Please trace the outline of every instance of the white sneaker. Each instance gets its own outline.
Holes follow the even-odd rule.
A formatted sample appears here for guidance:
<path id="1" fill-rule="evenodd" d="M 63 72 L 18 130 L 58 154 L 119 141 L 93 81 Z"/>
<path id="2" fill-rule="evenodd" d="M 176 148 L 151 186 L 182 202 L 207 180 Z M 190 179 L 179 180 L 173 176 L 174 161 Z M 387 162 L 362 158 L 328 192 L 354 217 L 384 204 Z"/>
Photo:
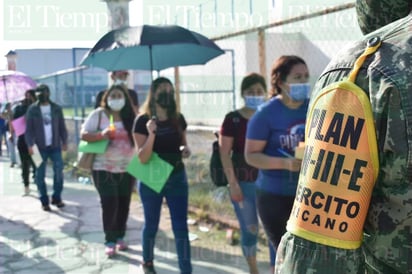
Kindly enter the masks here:
<path id="1" fill-rule="evenodd" d="M 25 186 L 24 189 L 24 195 L 26 196 L 30 194 L 30 188 L 27 186 Z"/>

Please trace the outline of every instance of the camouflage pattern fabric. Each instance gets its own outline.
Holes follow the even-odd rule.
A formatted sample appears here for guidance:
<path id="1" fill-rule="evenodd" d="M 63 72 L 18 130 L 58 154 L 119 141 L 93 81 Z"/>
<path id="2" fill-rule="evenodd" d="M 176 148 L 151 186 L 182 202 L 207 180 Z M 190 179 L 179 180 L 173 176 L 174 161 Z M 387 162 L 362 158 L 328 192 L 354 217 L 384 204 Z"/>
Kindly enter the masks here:
<path id="1" fill-rule="evenodd" d="M 383 273 L 387 274 L 402 273 L 412 273 L 412 13 L 405 17 L 369 34 L 361 41 L 340 53 L 330 63 L 315 85 L 312 96 L 316 95 L 323 88 L 330 84 L 341 80 L 348 75 L 353 66 L 355 61 L 363 52 L 369 39 L 378 36 L 382 39 L 383 43 L 377 52 L 366 60 L 357 77 L 356 84 L 369 93 L 375 120 L 376 132 L 378 139 L 380 166 L 379 178 L 375 186 L 364 230 L 365 234 L 362 249 L 364 256 L 359 256 L 359 250 L 341 250 L 327 246 L 319 245 L 306 241 L 288 233 L 283 237 L 277 253 L 276 273 Z M 397 3 L 402 1 L 367 1 L 369 3 L 376 2 L 384 2 L 392 11 L 392 3 Z M 377 21 L 366 21 L 369 29 L 372 25 L 378 26 L 382 24 Z M 332 256 L 338 259 L 339 270 L 336 267 L 336 262 L 323 259 Z M 305 256 L 318 256 L 319 260 L 304 258 L 298 253 L 304 252 Z M 362 2 L 365 8 L 366 1 L 358 1 L 357 5 Z M 365 258 L 365 266 L 360 267 Z M 381 18 L 389 18 L 382 14 Z M 360 259 L 353 259 L 358 255 Z M 397 12 L 396 6 L 393 10 Z"/>
<path id="2" fill-rule="evenodd" d="M 336 248 L 311 242 L 287 232 L 281 239 L 281 244 L 278 246 L 276 260 L 276 274 L 303 274 L 307 273 L 326 274 L 364 274 L 364 262 L 361 248 L 354 250 Z"/>
<path id="3" fill-rule="evenodd" d="M 358 23 L 363 33 L 367 34 L 408 15 L 412 1 L 408 0 L 356 0 L 356 8 L 358 20 Z"/>

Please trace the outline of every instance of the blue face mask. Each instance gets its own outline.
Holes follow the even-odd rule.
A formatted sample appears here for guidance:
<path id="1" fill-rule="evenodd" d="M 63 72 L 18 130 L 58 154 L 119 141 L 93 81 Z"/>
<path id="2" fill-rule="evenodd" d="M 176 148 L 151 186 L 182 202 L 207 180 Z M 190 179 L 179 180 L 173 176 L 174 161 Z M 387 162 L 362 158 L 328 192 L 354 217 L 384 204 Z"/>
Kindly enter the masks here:
<path id="1" fill-rule="evenodd" d="M 309 83 L 298 83 L 300 84 L 295 83 L 293 84 L 289 84 L 290 88 L 289 96 L 290 96 L 292 100 L 297 101 L 303 101 L 307 99 L 311 88 Z"/>
<path id="2" fill-rule="evenodd" d="M 257 109 L 259 105 L 263 104 L 265 100 L 265 97 L 263 96 L 244 96 L 245 103 L 246 107 L 250 108 L 251 109 L 255 110 Z"/>

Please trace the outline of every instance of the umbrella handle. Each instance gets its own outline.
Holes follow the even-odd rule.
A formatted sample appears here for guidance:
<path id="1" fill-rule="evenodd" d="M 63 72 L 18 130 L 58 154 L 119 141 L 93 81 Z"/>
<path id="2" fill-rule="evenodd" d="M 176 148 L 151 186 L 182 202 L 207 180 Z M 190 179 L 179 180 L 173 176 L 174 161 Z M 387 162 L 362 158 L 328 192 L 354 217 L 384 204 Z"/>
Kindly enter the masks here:
<path id="1" fill-rule="evenodd" d="M 5 92 L 6 102 L 8 102 L 8 95 L 6 82 L 6 78 L 3 76 L 2 75 L 2 79 L 4 87 Z"/>
<path id="2" fill-rule="evenodd" d="M 153 102 L 152 103 L 150 107 L 151 115 L 152 117 L 151 118 L 155 117 L 153 118 L 156 118 L 157 117 L 156 108 Z"/>

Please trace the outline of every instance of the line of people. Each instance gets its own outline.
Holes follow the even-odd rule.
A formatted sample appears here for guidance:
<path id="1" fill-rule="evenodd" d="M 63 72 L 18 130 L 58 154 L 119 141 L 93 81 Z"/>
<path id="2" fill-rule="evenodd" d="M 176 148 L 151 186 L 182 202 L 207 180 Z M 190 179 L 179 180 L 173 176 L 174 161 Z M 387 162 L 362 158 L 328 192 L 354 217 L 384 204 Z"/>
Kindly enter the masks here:
<path id="1" fill-rule="evenodd" d="M 271 268 L 270 273 L 274 272 L 276 250 L 281 237 L 286 230 L 286 223 L 292 207 L 297 184 L 301 161 L 293 157 L 294 150 L 304 138 L 304 124 L 308 105 L 309 77 L 308 67 L 302 58 L 292 55 L 282 56 L 274 62 L 271 72 L 269 95 L 264 77 L 256 73 L 252 73 L 243 78 L 240 92 L 245 104 L 239 109 L 229 112 L 225 117 L 220 132 L 219 141 L 222 164 L 228 181 L 231 200 L 241 228 L 241 240 L 242 250 L 249 267 L 249 272 L 253 274 L 259 273 L 257 266 L 256 255 L 259 218 L 270 241 L 269 251 Z"/>
<path id="2" fill-rule="evenodd" d="M 258 273 L 256 257 L 258 223 L 258 215 L 271 244 L 271 272 L 282 273 L 334 272 L 339 273 L 411 273 L 411 208 L 410 204 L 411 136 L 409 126 L 412 121 L 410 102 L 411 56 L 410 30 L 412 1 L 408 0 L 386 1 L 369 1 L 359 0 L 356 5 L 361 26 L 365 33 L 372 32 L 353 47 L 346 50 L 329 65 L 319 79 L 313 91 L 318 92 L 325 86 L 346 77 L 354 62 L 362 52 L 368 39 L 378 34 L 384 42 L 376 58 L 361 68 L 356 83 L 369 93 L 376 122 L 381 166 L 380 175 L 373 194 L 365 228 L 365 236 L 362 247 L 355 250 L 336 248 L 306 240 L 286 231 L 286 225 L 292 208 L 298 182 L 301 161 L 293 156 L 294 150 L 304 138 L 306 113 L 308 108 L 309 72 L 305 61 L 297 56 L 283 56 L 274 62 L 271 72 L 269 96 L 266 96 L 266 83 L 260 74 L 250 74 L 243 79 L 240 92 L 245 103 L 243 107 L 227 114 L 222 123 L 219 140 L 222 163 L 229 182 L 230 195 L 241 229 L 242 251 L 249 266 L 250 273 Z M 179 266 L 181 273 L 192 273 L 190 246 L 187 223 L 188 205 L 188 185 L 183 158 L 191 156 L 186 139 L 186 119 L 177 111 L 173 86 L 169 79 L 161 77 L 153 81 L 141 113 L 136 117 L 127 89 L 122 85 L 114 85 L 104 93 L 101 105 L 87 117 L 80 133 L 85 141 L 111 140 L 105 153 L 96 157 L 93 167 L 93 179 L 101 201 L 106 250 L 108 257 L 128 247 L 124 239 L 131 194 L 135 179 L 126 173 L 126 165 L 135 154 L 145 164 L 154 152 L 174 167 L 161 193 L 157 193 L 140 182 L 138 186 L 144 210 L 145 223 L 142 231 L 143 265 L 144 273 L 156 273 L 154 266 L 154 247 L 160 219 L 160 208 L 165 197 L 171 216 Z M 57 124 L 62 117 L 61 109 L 48 100 L 48 88 L 42 87 L 36 104 L 31 105 L 26 114 L 28 126 L 25 139 L 31 155 L 31 146 L 36 142 L 44 160 L 49 156 L 54 163 L 54 191 L 51 203 L 62 207 L 61 151 L 67 144 L 67 132 Z M 47 210 L 48 198 L 44 185 L 44 166 L 40 166 L 35 174 L 43 209 Z M 49 114 L 51 118 L 47 124 L 39 120 Z M 115 125 L 115 132 L 108 127 L 112 118 Z"/>
<path id="3" fill-rule="evenodd" d="M 82 126 L 81 133 L 81 138 L 86 141 L 91 142 L 109 139 L 109 144 L 104 154 L 97 155 L 93 164 L 92 173 L 93 180 L 100 197 L 105 238 L 106 254 L 110 257 L 114 256 L 117 250 L 127 250 L 127 244 L 124 240 L 131 196 L 135 180 L 131 175 L 126 172 L 126 167 L 135 153 L 143 164 L 147 162 L 153 153 L 157 153 L 162 159 L 172 165 L 173 169 L 161 192 L 159 194 L 139 181 L 138 188 L 143 207 L 145 223 L 142 230 L 143 262 L 142 266 L 144 273 L 156 273 L 154 266 L 154 252 L 155 240 L 159 225 L 162 202 L 165 198 L 170 211 L 179 265 L 181 273 L 192 273 L 190 246 L 187 221 L 188 209 L 188 183 L 184 164 L 182 158 L 190 157 L 190 150 L 187 144 L 186 135 L 187 124 L 183 115 L 177 111 L 173 84 L 166 78 L 160 77 L 153 81 L 148 95 L 140 114 L 136 117 L 132 106 L 132 102 L 124 85 L 114 85 L 104 92 L 100 106 L 89 114 Z M 111 130 L 110 126 L 111 120 L 114 125 L 115 131 Z"/>
<path id="4" fill-rule="evenodd" d="M 251 250 L 254 242 L 248 240 L 255 229 L 256 223 L 246 223 L 252 214 L 244 212 L 249 198 L 255 195 L 257 210 L 268 238 L 276 251 L 274 269 L 278 274 L 327 273 L 393 273 L 399 274 L 412 273 L 411 246 L 411 186 L 410 179 L 411 161 L 409 145 L 412 139 L 408 129 L 412 119 L 410 103 L 411 85 L 411 36 L 412 0 L 387 1 L 361 0 L 355 2 L 359 25 L 366 36 L 352 46 L 345 49 L 332 60 L 318 80 L 312 92 L 312 99 L 326 87 L 346 78 L 354 65 L 359 73 L 354 82 L 368 95 L 373 111 L 376 133 L 380 166 L 378 178 L 373 191 L 363 231 L 363 239 L 359 248 L 335 247 L 319 239 L 315 240 L 308 230 L 298 236 L 286 226 L 297 194 L 296 188 L 300 177 L 309 176 L 299 172 L 302 162 L 293 156 L 294 150 L 303 139 L 304 135 L 308 105 L 317 103 L 306 100 L 308 72 L 305 62 L 298 57 L 284 56 L 275 62 L 271 72 L 271 84 L 273 91 L 268 101 L 261 105 L 248 120 L 244 147 L 238 145 L 242 143 L 242 121 L 238 127 L 235 121 L 249 118 L 244 109 L 229 113 L 222 124 L 220 141 L 222 162 L 228 179 L 231 196 L 242 230 L 242 240 L 243 250 Z M 252 169 L 240 161 L 243 148 L 246 164 L 259 169 L 254 192 L 245 187 L 249 183 L 239 171 L 254 173 Z M 367 46 L 372 46 L 377 41 L 383 41 L 373 58 L 357 68 L 355 64 Z M 255 95 L 254 102 L 261 101 L 261 91 L 265 85 L 240 91 L 246 105 L 250 104 L 249 92 Z M 253 253 L 244 252 L 250 268 L 250 273 L 257 273 L 254 267 Z M 312 198 L 312 203 L 319 208 L 322 204 Z M 311 189 L 315 191 L 323 186 L 319 185 Z M 303 186 L 308 180 L 302 179 Z M 369 179 L 368 183 L 375 183 Z"/>
<path id="5" fill-rule="evenodd" d="M 142 266 L 144 273 L 156 273 L 154 266 L 154 246 L 159 224 L 162 201 L 166 200 L 170 212 L 179 265 L 181 273 L 192 273 L 190 246 L 187 221 L 188 207 L 188 182 L 184 164 L 182 159 L 190 156 L 190 150 L 187 144 L 186 135 L 187 124 L 183 114 L 177 112 L 173 83 L 166 78 L 160 77 L 152 82 L 149 93 L 139 115 L 135 119 L 130 97 L 124 85 L 114 85 L 103 94 L 101 104 L 86 118 L 81 131 L 81 139 L 91 142 L 109 139 L 109 145 L 105 153 L 96 156 L 92 171 L 93 180 L 100 197 L 105 238 L 106 254 L 110 257 L 114 256 L 117 250 L 123 250 L 128 247 L 124 239 L 132 189 L 135 179 L 126 172 L 127 165 L 135 153 L 143 164 L 149 160 L 154 152 L 174 167 L 161 193 L 158 193 L 139 181 L 138 188 L 144 211 L 145 222 L 142 232 L 143 262 Z M 266 85 L 264 77 L 256 73 L 246 76 L 242 81 L 241 94 L 245 101 L 245 106 L 226 115 L 222 126 L 220 139 L 222 159 L 229 181 L 229 187 L 234 208 L 240 223 L 242 239 L 242 249 L 250 269 L 250 273 L 259 273 L 256 260 L 258 227 L 258 211 L 268 235 L 272 235 L 271 229 L 275 227 L 277 231 L 273 236 L 278 243 L 286 225 L 286 221 L 297 181 L 297 173 L 301 161 L 287 158 L 275 150 L 279 147 L 291 152 L 304 135 L 302 127 L 307 107 L 307 94 L 300 94 L 301 88 L 293 89 L 295 83 L 307 83 L 309 75 L 305 62 L 297 56 L 283 56 L 275 65 L 272 72 L 272 99 L 265 103 L 266 95 Z M 263 170 L 265 160 L 257 159 L 256 167 L 249 166 L 244 158 L 248 122 L 260 104 L 262 109 L 268 109 L 262 119 L 270 120 L 271 116 L 282 106 L 287 115 L 292 114 L 293 118 L 286 119 L 276 138 L 290 140 L 281 145 L 273 143 L 276 156 L 285 163 L 279 165 L 279 174 L 270 174 L 268 179 L 258 179 L 258 169 Z M 276 192 L 280 187 L 275 187 L 275 192 L 264 187 L 275 177 L 280 185 L 285 177 L 290 186 L 287 190 L 287 203 L 279 202 L 282 206 L 273 217 L 270 204 L 274 194 L 278 199 L 284 192 Z M 260 143 L 273 142 L 269 137 L 274 129 L 268 127 L 263 134 L 267 137 L 251 135 L 251 140 L 258 139 L 260 149 L 266 146 Z M 276 246 L 270 246 L 272 273 L 274 269 Z M 110 120 L 114 121 L 115 133 L 110 130 Z M 256 118 L 253 126 L 258 127 L 262 122 Z M 251 155 L 264 152 L 259 152 L 252 146 Z M 279 119 L 285 118 L 280 114 Z M 295 171 L 293 175 L 289 170 Z"/>

